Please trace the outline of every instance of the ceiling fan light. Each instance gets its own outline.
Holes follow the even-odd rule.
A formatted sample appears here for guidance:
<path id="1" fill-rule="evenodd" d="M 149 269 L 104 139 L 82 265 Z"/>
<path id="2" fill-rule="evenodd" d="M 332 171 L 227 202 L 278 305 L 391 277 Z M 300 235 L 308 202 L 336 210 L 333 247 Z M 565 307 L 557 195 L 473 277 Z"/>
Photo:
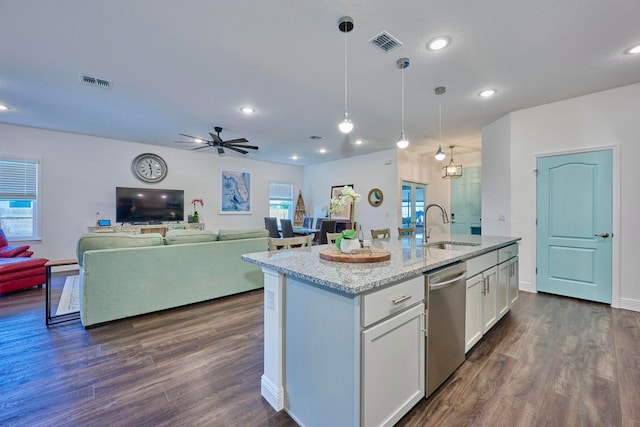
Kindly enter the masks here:
<path id="1" fill-rule="evenodd" d="M 350 133 L 353 129 L 354 125 L 353 124 L 348 116 L 348 113 L 345 111 L 342 121 L 339 123 L 338 127 L 341 132 L 345 134 L 346 134 Z"/>
<path id="2" fill-rule="evenodd" d="M 396 144 L 398 148 L 403 149 L 407 148 L 409 146 L 409 142 L 405 136 L 404 132 L 401 132 L 400 138 L 399 139 Z"/>
<path id="3" fill-rule="evenodd" d="M 194 141 L 196 143 L 202 143 L 205 141 L 199 138 L 195 138 Z"/>
<path id="4" fill-rule="evenodd" d="M 0 111 L 6 111 L 10 108 L 5 105 L 0 104 Z"/>
<path id="5" fill-rule="evenodd" d="M 441 145 L 440 144 L 438 150 L 435 154 L 435 158 L 437 161 L 441 161 L 445 159 L 446 155 L 442 149 Z"/>

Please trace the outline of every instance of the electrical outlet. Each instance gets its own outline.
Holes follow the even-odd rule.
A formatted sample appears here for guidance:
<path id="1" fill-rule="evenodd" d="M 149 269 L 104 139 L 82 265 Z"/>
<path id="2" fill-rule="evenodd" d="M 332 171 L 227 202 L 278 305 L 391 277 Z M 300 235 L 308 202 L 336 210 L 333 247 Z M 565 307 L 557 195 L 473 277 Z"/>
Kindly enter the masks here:
<path id="1" fill-rule="evenodd" d="M 503 221 L 503 223 L 506 219 L 505 218 L 505 214 L 498 214 L 498 221 Z"/>

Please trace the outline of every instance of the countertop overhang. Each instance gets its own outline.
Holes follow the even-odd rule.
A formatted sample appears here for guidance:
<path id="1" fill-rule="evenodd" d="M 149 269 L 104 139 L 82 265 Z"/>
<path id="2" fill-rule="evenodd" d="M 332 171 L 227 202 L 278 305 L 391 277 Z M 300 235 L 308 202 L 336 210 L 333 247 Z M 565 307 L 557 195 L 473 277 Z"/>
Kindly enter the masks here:
<path id="1" fill-rule="evenodd" d="M 472 246 L 461 246 L 451 250 L 424 247 L 421 239 L 413 236 L 373 240 L 372 246 L 387 249 L 391 252 L 391 260 L 382 262 L 354 264 L 322 260 L 318 252 L 327 245 L 287 250 L 242 254 L 242 259 L 248 262 L 325 287 L 349 294 L 357 295 L 379 287 L 417 277 L 426 271 L 445 266 L 458 261 L 462 261 L 508 246 L 522 239 L 518 237 L 484 236 L 472 235 L 441 234 L 429 237 L 429 242 L 450 241 L 476 244 Z"/>

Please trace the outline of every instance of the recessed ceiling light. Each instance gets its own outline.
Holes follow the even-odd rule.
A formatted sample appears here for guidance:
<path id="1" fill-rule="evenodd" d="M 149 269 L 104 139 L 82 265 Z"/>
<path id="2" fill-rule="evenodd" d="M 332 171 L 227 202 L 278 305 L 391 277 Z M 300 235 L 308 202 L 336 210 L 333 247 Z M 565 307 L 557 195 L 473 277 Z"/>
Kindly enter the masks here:
<path id="1" fill-rule="evenodd" d="M 294 154 L 294 155 L 291 156 L 291 159 L 294 160 L 298 160 L 298 156 Z"/>
<path id="2" fill-rule="evenodd" d="M 240 111 L 245 114 L 251 114 L 255 113 L 255 109 L 253 107 L 245 106 L 240 108 Z"/>
<path id="3" fill-rule="evenodd" d="M 638 44 L 626 50 L 625 51 L 626 54 L 636 54 L 640 53 L 640 44 Z"/>
<path id="4" fill-rule="evenodd" d="M 0 104 L 0 111 L 6 111 L 10 108 L 5 105 Z"/>
<path id="5" fill-rule="evenodd" d="M 319 152 L 322 154 L 324 154 L 328 151 L 324 148 L 320 148 L 322 149 L 319 149 Z"/>
<path id="6" fill-rule="evenodd" d="M 427 42 L 427 47 L 428 49 L 433 51 L 440 50 L 448 46 L 451 42 L 451 38 L 447 36 L 439 36 Z"/>
<path id="7" fill-rule="evenodd" d="M 485 98 L 491 97 L 497 93 L 497 90 L 495 89 L 485 89 L 478 93 L 478 96 Z"/>
<path id="8" fill-rule="evenodd" d="M 358 139 L 353 142 L 357 145 L 361 145 L 363 144 L 363 140 L 359 139 Z"/>

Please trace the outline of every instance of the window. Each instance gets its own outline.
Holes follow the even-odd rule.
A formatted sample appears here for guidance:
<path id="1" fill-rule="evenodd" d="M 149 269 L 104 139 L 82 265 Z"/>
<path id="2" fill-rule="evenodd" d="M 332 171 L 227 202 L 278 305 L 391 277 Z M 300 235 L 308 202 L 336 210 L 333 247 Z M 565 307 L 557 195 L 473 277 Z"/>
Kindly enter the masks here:
<path id="1" fill-rule="evenodd" d="M 0 226 L 8 237 L 12 240 L 33 240 L 39 238 L 38 203 L 38 185 L 39 161 L 33 160 L 6 159 L 0 159 Z"/>
<path id="2" fill-rule="evenodd" d="M 269 216 L 281 219 L 289 219 L 293 218 L 293 185 L 284 183 L 269 183 Z"/>

